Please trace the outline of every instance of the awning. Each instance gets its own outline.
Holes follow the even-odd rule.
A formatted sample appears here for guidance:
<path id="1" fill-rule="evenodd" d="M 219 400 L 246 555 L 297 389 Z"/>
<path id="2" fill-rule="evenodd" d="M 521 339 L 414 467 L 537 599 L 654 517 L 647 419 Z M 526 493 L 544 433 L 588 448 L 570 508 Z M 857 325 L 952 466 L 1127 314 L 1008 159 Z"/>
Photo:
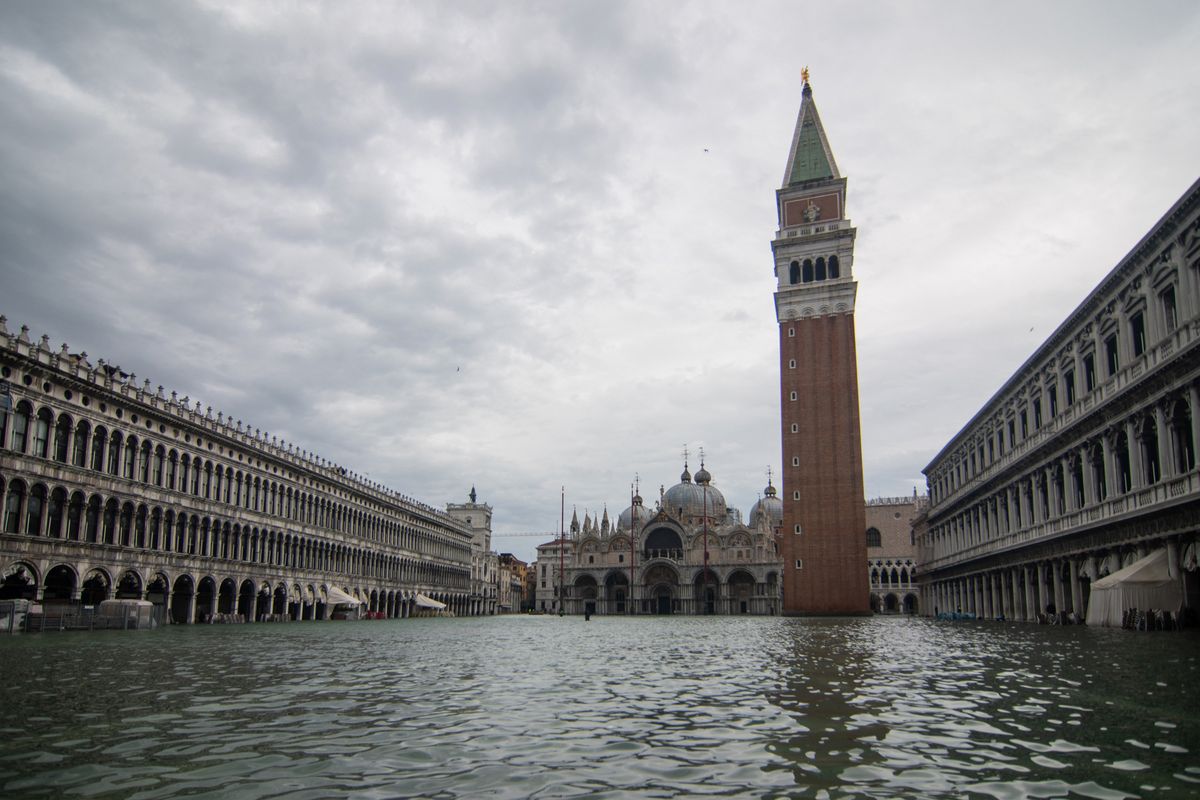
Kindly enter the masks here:
<path id="1" fill-rule="evenodd" d="M 440 602 L 419 593 L 415 594 L 415 600 L 418 607 L 424 608 L 437 609 L 439 610 L 447 608 L 446 604 Z"/>
<path id="2" fill-rule="evenodd" d="M 340 589 L 336 587 L 329 588 L 328 601 L 335 605 L 339 604 L 360 605 L 361 601 L 358 600 Z"/>

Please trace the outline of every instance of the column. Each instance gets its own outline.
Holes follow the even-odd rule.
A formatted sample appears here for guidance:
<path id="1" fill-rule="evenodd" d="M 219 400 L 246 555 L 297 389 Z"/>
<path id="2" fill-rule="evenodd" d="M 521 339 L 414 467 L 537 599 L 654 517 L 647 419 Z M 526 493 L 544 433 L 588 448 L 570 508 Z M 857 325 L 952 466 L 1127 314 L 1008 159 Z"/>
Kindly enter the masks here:
<path id="1" fill-rule="evenodd" d="M 1025 590 L 1024 594 L 1025 602 L 1025 618 L 1028 622 L 1036 620 L 1036 600 L 1034 594 L 1034 583 L 1035 567 L 1027 565 L 1024 568 Z"/>
<path id="2" fill-rule="evenodd" d="M 992 615 L 994 619 L 1005 615 L 1004 609 L 1003 571 L 992 573 Z"/>
<path id="3" fill-rule="evenodd" d="M 1083 486 L 1084 506 L 1090 506 L 1095 503 L 1096 493 L 1093 483 L 1093 478 L 1090 460 L 1089 458 L 1088 447 L 1085 445 L 1080 447 L 1079 455 L 1081 459 L 1081 473 Z"/>
<path id="4" fill-rule="evenodd" d="M 1131 483 L 1131 491 L 1137 491 L 1145 486 L 1145 480 L 1143 470 L 1143 462 L 1141 442 L 1137 435 L 1136 426 L 1131 418 L 1124 422 L 1126 432 L 1129 455 Z"/>
<path id="5" fill-rule="evenodd" d="M 1079 582 L 1079 559 L 1070 559 L 1066 562 L 1070 568 L 1070 608 L 1081 621 L 1084 616 L 1084 588 Z"/>
<path id="6" fill-rule="evenodd" d="M 1061 576 L 1061 561 L 1050 562 L 1053 570 L 1052 578 L 1054 603 L 1056 614 L 1060 614 L 1064 609 L 1064 589 Z"/>
<path id="7" fill-rule="evenodd" d="M 1189 409 L 1193 450 L 1200 455 L 1200 386 L 1194 383 L 1188 387 Z"/>
<path id="8" fill-rule="evenodd" d="M 1164 402 L 1156 403 L 1153 410 L 1156 428 L 1158 452 L 1161 480 L 1166 480 L 1173 477 L 1177 474 L 1175 467 L 1175 461 L 1171 442 L 1170 431 L 1167 424 Z"/>
<path id="9" fill-rule="evenodd" d="M 1044 563 L 1040 562 L 1036 566 L 1038 578 L 1037 582 L 1038 594 L 1038 601 L 1037 612 L 1045 615 L 1047 606 L 1052 602 L 1051 587 L 1045 575 Z"/>
<path id="10" fill-rule="evenodd" d="M 1116 493 L 1117 487 L 1115 481 L 1115 472 L 1112 442 L 1112 437 L 1115 429 L 1109 429 L 1101 436 L 1103 466 L 1108 496 L 1111 497 Z"/>

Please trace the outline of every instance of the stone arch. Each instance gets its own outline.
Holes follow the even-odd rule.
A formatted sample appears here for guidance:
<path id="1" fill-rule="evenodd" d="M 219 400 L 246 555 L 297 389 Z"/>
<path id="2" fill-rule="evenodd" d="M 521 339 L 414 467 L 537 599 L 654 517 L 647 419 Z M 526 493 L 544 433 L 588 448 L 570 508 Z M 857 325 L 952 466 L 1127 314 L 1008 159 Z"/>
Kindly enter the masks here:
<path id="1" fill-rule="evenodd" d="M 226 577 L 220 584 L 218 596 L 218 614 L 233 614 L 237 613 L 237 582 L 232 578 Z"/>
<path id="2" fill-rule="evenodd" d="M 678 609 L 678 573 L 668 565 L 659 563 L 652 566 L 644 572 L 643 581 L 646 590 L 647 606 L 650 613 L 663 614 L 672 614 Z"/>
<path id="3" fill-rule="evenodd" d="M 751 612 L 755 585 L 754 576 L 748 571 L 739 569 L 732 572 L 727 579 L 727 595 L 729 599 L 731 613 L 744 614 Z"/>
<path id="4" fill-rule="evenodd" d="M 216 612 L 217 594 L 217 586 L 215 578 L 210 575 L 205 575 L 198 583 L 196 587 L 195 604 L 195 609 L 192 620 L 197 623 L 211 622 L 212 615 Z"/>
<path id="5" fill-rule="evenodd" d="M 80 603 L 85 606 L 94 606 L 109 598 L 112 591 L 112 577 L 103 567 L 93 567 L 85 575 L 80 587 Z"/>
<path id="6" fill-rule="evenodd" d="M 7 566 L 0 581 L 0 600 L 15 599 L 35 600 L 39 583 L 39 576 L 37 568 L 28 561 L 16 561 Z"/>
<path id="7" fill-rule="evenodd" d="M 67 603 L 74 600 L 76 589 L 79 584 L 78 575 L 74 567 L 64 564 L 59 564 L 48 570 L 43 581 L 43 596 L 45 604 L 54 602 Z"/>
<path id="8" fill-rule="evenodd" d="M 140 574 L 134 569 L 130 568 L 122 572 L 116 583 L 114 591 L 114 597 L 118 599 L 141 599 L 143 595 L 143 588 L 144 582 Z"/>
<path id="9" fill-rule="evenodd" d="M 171 621 L 176 624 L 187 624 L 190 620 L 190 611 L 196 592 L 196 583 L 191 575 L 185 573 L 177 576 L 172 586 L 170 609 Z"/>

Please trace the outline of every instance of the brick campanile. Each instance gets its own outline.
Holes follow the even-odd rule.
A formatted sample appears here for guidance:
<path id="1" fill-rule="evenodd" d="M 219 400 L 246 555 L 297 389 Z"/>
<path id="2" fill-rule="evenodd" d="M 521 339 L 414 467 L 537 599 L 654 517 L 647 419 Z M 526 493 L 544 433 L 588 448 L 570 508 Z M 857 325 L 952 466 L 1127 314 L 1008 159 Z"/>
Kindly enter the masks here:
<path id="1" fill-rule="evenodd" d="M 783 613 L 791 615 L 837 615 L 870 613 L 854 317 L 857 284 L 852 273 L 855 229 L 845 215 L 846 179 L 840 175 L 814 103 L 806 69 L 799 114 L 782 185 L 777 194 L 779 229 L 772 244 L 777 282 L 775 301 L 780 334 L 783 479 L 780 549 L 783 562 Z"/>

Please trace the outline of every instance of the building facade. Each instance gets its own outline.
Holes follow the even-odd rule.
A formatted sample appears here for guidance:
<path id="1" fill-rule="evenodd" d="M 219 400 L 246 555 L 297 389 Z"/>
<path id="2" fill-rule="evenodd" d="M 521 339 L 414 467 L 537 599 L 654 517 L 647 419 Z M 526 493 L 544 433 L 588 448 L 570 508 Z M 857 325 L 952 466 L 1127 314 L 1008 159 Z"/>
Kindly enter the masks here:
<path id="1" fill-rule="evenodd" d="M 751 510 L 749 523 L 744 523 L 740 511 L 729 506 L 702 463 L 694 480 L 686 465 L 677 485 L 662 490 L 654 508 L 647 508 L 638 493 L 613 525 L 606 510 L 598 521 L 585 514 L 582 524 L 573 512 L 568 538 L 547 543 L 538 548 L 538 610 L 554 613 L 561 570 L 564 613 L 613 615 L 634 614 L 778 614 L 781 610 L 779 557 L 775 539 L 782 512 L 775 489 L 770 483 Z"/>
<path id="2" fill-rule="evenodd" d="M 866 540 L 871 610 L 878 613 L 917 613 L 919 609 L 918 563 L 915 527 L 927 508 L 929 499 L 914 492 L 911 497 L 882 497 L 867 500 L 865 508 L 866 526 Z"/>
<path id="3" fill-rule="evenodd" d="M 846 181 L 838 171 L 805 74 L 801 105 L 781 188 L 777 192 L 778 229 L 772 243 L 776 281 L 775 303 L 780 332 L 781 406 L 783 466 L 783 531 L 780 541 L 783 565 L 783 612 L 787 614 L 862 614 L 869 610 L 869 589 L 862 567 L 867 558 L 864 542 L 863 484 L 854 317 L 856 290 L 852 267 L 856 231 L 845 214 Z"/>
<path id="4" fill-rule="evenodd" d="M 471 532 L 471 579 L 468 599 L 469 613 L 473 615 L 491 615 L 497 613 L 500 575 L 498 556 L 491 548 L 492 528 L 492 507 L 485 503 L 479 503 L 475 487 L 471 488 L 467 503 L 447 503 L 446 513 L 464 525 Z"/>
<path id="5" fill-rule="evenodd" d="M 456 614 L 479 613 L 471 601 L 471 530 L 449 515 L 354 474 L 341 467 L 164 390 L 104 362 L 91 363 L 85 354 L 52 349 L 47 336 L 32 342 L 25 327 L 14 335 L 0 316 L 0 495 L 3 499 L 0 541 L 0 595 L 48 604 L 89 606 L 110 598 L 146 599 L 155 604 L 160 620 L 184 624 L 215 619 L 328 619 L 338 597 L 382 616 L 403 617 L 415 612 L 419 594 L 445 604 Z"/>
<path id="6" fill-rule="evenodd" d="M 1197 181 L 925 468 L 931 501 L 921 542 L 923 612 L 953 611 L 1013 619 L 1079 619 L 1085 616 L 1091 583 L 1161 549 L 1166 551 L 1169 572 L 1178 580 L 1182 607 L 1195 609 L 1200 598 L 1196 545 L 1200 534 L 1200 478 L 1196 466 L 1200 396 L 1200 185 Z"/>

